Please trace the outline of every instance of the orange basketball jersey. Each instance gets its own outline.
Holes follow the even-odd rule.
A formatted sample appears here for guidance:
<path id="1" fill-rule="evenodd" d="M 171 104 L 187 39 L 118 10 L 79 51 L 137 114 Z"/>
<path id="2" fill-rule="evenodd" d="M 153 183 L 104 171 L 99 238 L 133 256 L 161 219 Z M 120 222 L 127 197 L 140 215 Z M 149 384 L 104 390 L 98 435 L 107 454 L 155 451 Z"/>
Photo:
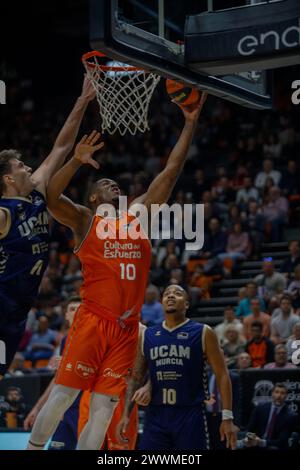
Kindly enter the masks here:
<path id="1" fill-rule="evenodd" d="M 100 314 L 108 319 L 131 320 L 138 321 L 142 304 L 144 300 L 144 294 L 147 283 L 151 257 L 151 246 L 148 238 L 144 234 L 144 238 L 135 236 L 142 231 L 137 217 L 123 211 L 120 217 L 108 219 L 96 214 L 93 219 L 89 230 L 84 240 L 75 252 L 81 261 L 84 282 L 81 291 L 83 302 L 90 311 L 96 314 Z"/>

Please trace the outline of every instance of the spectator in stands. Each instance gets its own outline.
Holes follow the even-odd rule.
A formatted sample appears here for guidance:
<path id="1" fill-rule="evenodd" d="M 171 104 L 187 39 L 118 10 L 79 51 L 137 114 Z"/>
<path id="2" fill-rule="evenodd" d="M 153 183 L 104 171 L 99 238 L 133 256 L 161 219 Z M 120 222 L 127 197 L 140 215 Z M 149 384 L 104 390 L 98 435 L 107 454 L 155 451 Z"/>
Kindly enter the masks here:
<path id="1" fill-rule="evenodd" d="M 152 285 L 149 285 L 146 290 L 145 295 L 145 301 L 142 307 L 141 313 L 142 323 L 148 326 L 152 326 L 157 325 L 162 323 L 164 316 L 162 305 L 159 301 L 159 292 L 156 286 Z"/>
<path id="2" fill-rule="evenodd" d="M 252 367 L 252 360 L 250 354 L 249 354 L 246 352 L 242 352 L 238 355 L 237 362 L 237 369 L 240 370 L 244 370 Z"/>
<path id="3" fill-rule="evenodd" d="M 235 204 L 231 204 L 229 207 L 228 216 L 227 214 L 224 218 L 223 224 L 223 228 L 227 230 L 232 230 L 235 224 L 238 223 L 242 223 L 241 215 L 239 207 Z"/>
<path id="4" fill-rule="evenodd" d="M 247 316 L 252 314 L 252 310 L 251 301 L 252 299 L 257 298 L 259 299 L 260 309 L 260 311 L 265 311 L 265 304 L 264 300 L 260 297 L 258 297 L 258 292 L 257 283 L 253 281 L 251 281 L 247 283 L 246 288 L 246 297 L 240 301 L 238 306 L 236 310 L 236 315 L 239 317 L 247 317 Z"/>
<path id="5" fill-rule="evenodd" d="M 269 177 L 266 180 L 265 185 L 262 192 L 262 201 L 263 203 L 267 203 L 269 200 L 269 192 L 271 188 L 275 187 L 275 184 L 273 178 Z"/>
<path id="6" fill-rule="evenodd" d="M 293 330 L 293 334 L 289 339 L 286 344 L 286 346 L 288 353 L 288 360 L 292 362 L 292 355 L 295 351 L 295 350 L 299 349 L 300 343 L 300 323 L 296 323 L 298 324 L 295 324 Z M 294 344 L 295 341 L 298 341 L 299 343 Z"/>
<path id="7" fill-rule="evenodd" d="M 23 423 L 27 413 L 28 413 L 29 409 L 28 405 L 25 404 L 21 389 L 15 386 L 9 386 L 5 391 L 5 395 L 0 402 L 0 427 L 12 429 L 17 428 L 23 428 Z"/>
<path id="8" fill-rule="evenodd" d="M 254 448 L 256 447 L 272 449 L 284 449 L 288 447 L 288 440 L 296 425 L 297 416 L 289 411 L 289 407 L 286 401 L 288 393 L 287 387 L 282 383 L 276 383 L 272 392 L 272 402 L 257 405 L 252 412 L 247 429 L 248 434 L 242 441 L 238 441 L 238 448 Z"/>
<path id="9" fill-rule="evenodd" d="M 217 255 L 221 262 L 224 262 L 224 260 L 229 259 L 233 262 L 233 268 L 238 260 L 245 260 L 249 256 L 250 250 L 250 246 L 248 232 L 242 231 L 242 227 L 241 223 L 235 223 L 232 231 L 229 235 L 226 247 L 226 252 Z"/>
<path id="10" fill-rule="evenodd" d="M 290 196 L 300 195 L 300 176 L 296 161 L 294 160 L 289 160 L 287 165 L 287 169 L 283 172 L 282 178 L 280 182 L 280 187 L 282 190 L 283 195 L 287 197 Z"/>
<path id="11" fill-rule="evenodd" d="M 264 366 L 267 362 L 272 362 L 274 358 L 274 344 L 268 338 L 263 335 L 263 326 L 261 322 L 253 322 L 251 326 L 251 332 L 252 340 L 248 341 L 245 347 L 245 351 L 250 355 L 252 363 L 252 367 L 256 368 L 260 368 Z"/>
<path id="12" fill-rule="evenodd" d="M 209 276 L 204 273 L 204 268 L 202 264 L 195 265 L 195 270 L 191 277 L 189 285 L 189 289 L 191 296 L 191 304 L 193 305 L 197 303 L 200 299 L 205 300 L 210 299 L 210 291 L 213 280 L 213 276 Z"/>
<path id="13" fill-rule="evenodd" d="M 178 246 L 177 245 L 175 240 L 169 240 L 166 242 L 162 242 L 159 247 L 158 250 L 158 256 L 157 260 L 159 264 L 163 266 L 169 255 L 174 255 L 177 257 L 181 256 L 180 255 L 180 250 Z"/>
<path id="14" fill-rule="evenodd" d="M 287 292 L 288 292 L 292 299 L 292 305 L 295 310 L 295 312 L 299 317 L 300 311 L 300 264 L 295 267 L 294 276 L 294 280 L 289 284 Z"/>
<path id="15" fill-rule="evenodd" d="M 37 303 L 37 307 L 42 310 L 48 307 L 52 307 L 58 304 L 60 300 L 60 294 L 57 288 L 54 283 L 48 276 L 44 275 L 40 286 L 38 298 Z"/>
<path id="16" fill-rule="evenodd" d="M 265 202 L 262 207 L 262 213 L 264 217 L 265 225 L 266 229 L 271 235 L 271 242 L 279 242 L 282 238 L 282 231 L 284 226 L 288 221 L 289 202 L 285 197 L 281 196 L 280 190 L 277 186 L 273 186 L 269 191 Z"/>
<path id="17" fill-rule="evenodd" d="M 216 186 L 212 187 L 212 192 L 213 198 L 218 207 L 220 214 L 226 214 L 228 210 L 228 206 L 230 203 L 235 201 L 235 191 L 231 188 L 229 180 L 227 176 L 222 176 L 219 180 Z"/>
<path id="18" fill-rule="evenodd" d="M 263 336 L 270 337 L 270 322 L 271 320 L 269 315 L 261 311 L 260 306 L 260 300 L 257 298 L 252 298 L 251 301 L 251 314 L 246 317 L 243 322 L 244 330 L 244 334 L 247 341 L 252 339 L 251 327 L 254 322 L 261 322 L 263 326 L 263 330 L 262 332 Z"/>
<path id="19" fill-rule="evenodd" d="M 165 277 L 165 273 L 164 269 L 160 266 L 157 265 L 157 254 L 156 254 L 153 249 L 152 253 L 151 264 L 149 276 L 149 282 L 157 286 L 162 286 L 164 285 L 166 281 Z"/>
<path id="20" fill-rule="evenodd" d="M 209 223 L 209 231 L 205 233 L 203 250 L 198 254 L 202 258 L 208 260 L 204 266 L 205 273 L 212 273 L 216 267 L 218 263 L 217 255 L 226 251 L 227 238 L 226 234 L 221 230 L 221 226 L 220 221 L 216 218 L 212 218 Z"/>
<path id="21" fill-rule="evenodd" d="M 263 268 L 262 266 L 263 273 L 256 276 L 254 280 L 260 287 L 259 290 L 259 294 L 261 295 L 268 301 L 274 296 L 283 293 L 286 286 L 286 278 L 280 273 L 275 270 L 273 259 L 271 257 L 267 258 L 264 258 L 263 263 Z"/>
<path id="22" fill-rule="evenodd" d="M 259 194 L 258 189 L 254 187 L 252 182 L 252 178 L 248 176 L 247 175 L 244 179 L 244 183 L 242 188 L 237 192 L 236 199 L 236 203 L 240 208 L 241 210 L 245 210 L 247 207 L 250 201 L 253 201 L 258 202 L 259 200 Z"/>
<path id="23" fill-rule="evenodd" d="M 225 341 L 225 334 L 228 325 L 234 325 L 237 329 L 240 336 L 241 337 L 243 337 L 243 324 L 236 317 L 234 312 L 234 308 L 231 306 L 227 306 L 224 310 L 224 318 L 223 322 L 217 325 L 214 329 L 219 341 L 221 345 L 223 345 Z"/>
<path id="24" fill-rule="evenodd" d="M 229 324 L 225 331 L 225 339 L 223 347 L 226 363 L 229 368 L 234 368 L 236 367 L 238 355 L 245 350 L 245 342 L 240 336 L 238 328 L 234 325 Z"/>
<path id="25" fill-rule="evenodd" d="M 77 257 L 78 256 L 72 255 L 68 263 L 66 271 L 62 279 L 62 291 L 64 292 L 65 296 L 69 296 L 72 292 L 74 289 L 74 283 L 79 280 L 80 281 L 82 280 L 82 276 L 80 267 L 80 263 Z"/>
<path id="26" fill-rule="evenodd" d="M 26 360 L 31 360 L 34 365 L 37 360 L 44 359 L 49 359 L 53 354 L 55 349 L 57 333 L 52 330 L 48 329 L 48 320 L 46 316 L 40 316 L 39 320 L 37 333 L 34 333 L 31 338 L 26 350 L 24 356 Z"/>
<path id="27" fill-rule="evenodd" d="M 240 191 L 239 190 L 244 188 L 245 186 L 245 180 L 248 176 L 248 172 L 247 168 L 243 165 L 239 165 L 234 176 L 233 177 L 231 183 L 232 188 L 236 191 Z"/>
<path id="28" fill-rule="evenodd" d="M 278 134 L 272 133 L 268 135 L 268 141 L 264 144 L 263 149 L 263 153 L 273 160 L 278 160 L 281 156 L 282 149 L 282 145 L 277 135 Z"/>
<path id="29" fill-rule="evenodd" d="M 296 369 L 297 367 L 293 364 L 289 362 L 288 361 L 288 351 L 286 346 L 282 344 L 278 344 L 275 346 L 274 355 L 274 362 L 268 363 L 264 366 L 264 369 Z"/>
<path id="30" fill-rule="evenodd" d="M 300 264 L 300 252 L 299 241 L 297 240 L 291 240 L 289 243 L 289 250 L 290 254 L 284 261 L 281 266 L 281 267 L 280 271 L 286 275 L 287 277 L 291 277 L 297 265 Z"/>
<path id="31" fill-rule="evenodd" d="M 246 227 L 251 241 L 253 246 L 253 254 L 255 259 L 258 259 L 260 252 L 261 245 L 263 241 L 264 237 L 264 217 L 259 209 L 258 202 L 250 200 L 248 204 L 247 212 L 246 217 Z"/>
<path id="32" fill-rule="evenodd" d="M 257 174 L 255 181 L 255 185 L 260 191 L 264 188 L 266 181 L 268 177 L 272 178 L 276 186 L 277 185 L 278 185 L 280 181 L 281 177 L 281 173 L 273 168 L 273 163 L 271 159 L 267 158 L 263 161 L 263 170 Z"/>
<path id="33" fill-rule="evenodd" d="M 282 343 L 286 343 L 289 337 L 292 335 L 294 326 L 295 324 L 300 323 L 300 317 L 294 314 L 293 313 L 292 308 L 291 299 L 289 295 L 283 295 L 280 302 L 280 308 L 275 312 L 273 314 L 271 321 L 271 340 L 276 344 Z"/>
<path id="34" fill-rule="evenodd" d="M 195 173 L 192 188 L 193 197 L 196 202 L 200 201 L 204 192 L 205 191 L 209 190 L 209 186 L 206 179 L 205 178 L 203 170 L 198 168 Z"/>
<path id="35" fill-rule="evenodd" d="M 211 191 L 204 191 L 203 195 L 202 196 L 201 202 L 204 206 L 205 210 L 205 219 L 208 223 L 208 226 L 211 218 L 218 218 L 219 214 L 218 205 L 214 202 Z M 210 215 L 209 219 L 208 217 L 209 213 Z"/>
<path id="36" fill-rule="evenodd" d="M 245 286 L 238 289 L 238 303 L 239 305 L 242 301 L 243 300 L 247 297 L 247 290 Z"/>

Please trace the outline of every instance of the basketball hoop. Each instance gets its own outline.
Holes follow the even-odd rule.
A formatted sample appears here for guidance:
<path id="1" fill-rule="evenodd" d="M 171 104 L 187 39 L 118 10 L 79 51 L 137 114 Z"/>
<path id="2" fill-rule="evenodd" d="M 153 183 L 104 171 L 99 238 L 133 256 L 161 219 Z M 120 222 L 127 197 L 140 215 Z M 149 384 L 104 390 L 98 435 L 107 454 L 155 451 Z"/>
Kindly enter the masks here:
<path id="1" fill-rule="evenodd" d="M 82 60 L 88 75 L 96 91 L 97 98 L 100 108 L 100 113 L 102 120 L 102 132 L 106 131 L 110 134 L 114 134 L 118 130 L 122 136 L 128 131 L 134 136 L 137 131 L 144 132 L 149 129 L 148 120 L 148 114 L 149 106 L 154 90 L 160 79 L 159 75 L 129 65 L 114 61 L 109 65 L 101 65 L 98 60 L 106 55 L 97 51 L 93 51 L 83 55 Z"/>

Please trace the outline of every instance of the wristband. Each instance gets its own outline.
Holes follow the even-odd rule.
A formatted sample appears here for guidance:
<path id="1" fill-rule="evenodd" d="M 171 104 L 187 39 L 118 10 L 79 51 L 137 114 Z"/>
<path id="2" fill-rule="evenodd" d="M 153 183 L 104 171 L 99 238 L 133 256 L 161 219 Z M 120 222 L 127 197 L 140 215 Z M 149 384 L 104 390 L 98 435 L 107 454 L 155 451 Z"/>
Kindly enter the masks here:
<path id="1" fill-rule="evenodd" d="M 233 420 L 233 414 L 231 410 L 223 409 L 222 412 L 222 420 Z"/>

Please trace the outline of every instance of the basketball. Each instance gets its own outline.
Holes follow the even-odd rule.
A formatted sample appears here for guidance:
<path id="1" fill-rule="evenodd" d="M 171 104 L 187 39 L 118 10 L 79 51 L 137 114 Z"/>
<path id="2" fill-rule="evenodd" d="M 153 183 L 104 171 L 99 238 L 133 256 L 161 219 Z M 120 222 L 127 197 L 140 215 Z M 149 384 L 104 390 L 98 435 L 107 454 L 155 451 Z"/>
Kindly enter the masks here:
<path id="1" fill-rule="evenodd" d="M 193 105 L 199 100 L 200 96 L 200 92 L 195 88 L 190 87 L 182 83 L 170 79 L 166 79 L 166 88 L 171 100 L 178 104 L 185 106 Z"/>

